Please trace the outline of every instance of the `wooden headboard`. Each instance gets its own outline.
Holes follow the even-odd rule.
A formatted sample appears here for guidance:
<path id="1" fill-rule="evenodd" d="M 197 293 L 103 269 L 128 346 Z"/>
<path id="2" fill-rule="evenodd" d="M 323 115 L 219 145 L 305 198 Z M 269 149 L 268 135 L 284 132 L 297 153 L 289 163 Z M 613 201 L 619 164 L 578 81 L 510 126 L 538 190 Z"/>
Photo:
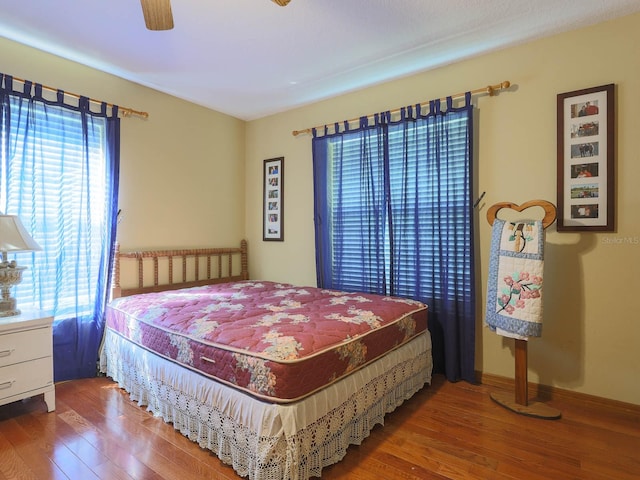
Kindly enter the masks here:
<path id="1" fill-rule="evenodd" d="M 135 294 L 190 287 L 249 279 L 248 266 L 247 244 L 246 240 L 242 240 L 240 246 L 236 248 L 214 248 L 121 252 L 118 244 L 115 252 L 113 278 L 112 299 Z M 137 285 L 125 288 L 121 287 L 121 270 L 125 262 L 130 261 L 137 263 Z M 179 273 L 174 272 L 179 269 Z"/>

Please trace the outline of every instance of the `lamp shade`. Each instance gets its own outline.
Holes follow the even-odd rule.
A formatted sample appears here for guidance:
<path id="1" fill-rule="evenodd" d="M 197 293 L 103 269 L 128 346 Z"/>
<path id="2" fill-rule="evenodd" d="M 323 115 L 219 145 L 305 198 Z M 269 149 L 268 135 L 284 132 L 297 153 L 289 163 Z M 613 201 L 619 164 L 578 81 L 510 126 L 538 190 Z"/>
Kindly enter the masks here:
<path id="1" fill-rule="evenodd" d="M 31 237 L 24 227 L 18 216 L 12 215 L 0 215 L 0 252 L 14 252 L 37 251 L 42 250 L 38 243 Z"/>

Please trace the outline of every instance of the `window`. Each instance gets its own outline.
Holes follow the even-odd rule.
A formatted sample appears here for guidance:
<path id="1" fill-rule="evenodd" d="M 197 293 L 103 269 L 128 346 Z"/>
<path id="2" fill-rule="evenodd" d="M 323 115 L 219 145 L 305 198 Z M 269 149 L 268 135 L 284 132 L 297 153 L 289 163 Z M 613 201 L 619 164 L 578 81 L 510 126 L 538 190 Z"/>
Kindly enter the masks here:
<path id="1" fill-rule="evenodd" d="M 363 289 L 363 278 L 374 276 L 373 283 L 382 283 L 381 292 L 410 297 L 419 289 L 423 298 L 457 297 L 468 295 L 468 288 L 459 289 L 459 282 L 442 283 L 434 280 L 441 277 L 444 269 L 452 269 L 461 278 L 470 270 L 471 255 L 458 244 L 470 245 L 472 241 L 468 220 L 469 188 L 469 162 L 467 117 L 459 115 L 448 121 L 446 132 L 446 161 L 442 161 L 441 150 L 430 150 L 430 139 L 443 134 L 438 123 L 421 120 L 411 125 L 393 124 L 379 130 L 373 129 L 329 137 L 328 141 L 328 215 L 332 241 L 331 277 L 342 288 L 349 290 Z M 460 257 L 457 262 L 441 262 L 443 251 Z M 453 232 L 443 236 L 440 231 Z"/>
<path id="2" fill-rule="evenodd" d="M 428 115 L 414 114 L 402 108 L 399 121 L 391 121 L 390 111 L 362 120 L 359 128 L 330 134 L 320 136 L 314 131 L 313 146 L 317 275 L 319 287 L 360 291 L 412 298 L 425 302 L 429 307 L 429 327 L 433 344 L 434 371 L 445 373 L 448 379 L 475 381 L 475 300 L 473 212 L 471 196 L 473 111 L 470 94 L 466 94 L 466 106 L 453 108 L 451 99 L 447 99 L 447 112 L 440 112 L 440 102 L 431 102 Z"/>
<path id="3" fill-rule="evenodd" d="M 12 96 L 12 109 L 11 128 L 2 130 L 2 187 L 0 200 L 3 211 L 18 214 L 29 232 L 43 248 L 44 252 L 15 254 L 19 265 L 32 265 L 24 273 L 22 283 L 15 287 L 14 293 L 21 309 L 40 309 L 56 312 L 56 319 L 93 314 L 103 241 L 102 233 L 107 213 L 107 189 L 105 143 L 105 118 L 92 118 L 87 132 L 83 132 L 81 112 L 57 106 L 33 105 L 28 114 L 29 100 Z"/>
<path id="4" fill-rule="evenodd" d="M 108 108 L 103 102 L 98 112 L 91 111 L 89 98 L 81 97 L 72 105 L 65 103 L 65 92 L 57 91 L 57 100 L 43 98 L 43 85 L 24 81 L 22 91 L 15 90 L 12 76 L 0 74 L 0 210 L 20 217 L 25 227 L 41 247 L 43 251 L 15 254 L 16 261 L 27 268 L 20 283 L 13 291 L 20 309 L 39 309 L 53 315 L 54 381 L 96 376 L 98 352 L 104 326 L 103 314 L 107 296 L 116 227 L 119 166 L 120 127 L 117 107 Z"/>

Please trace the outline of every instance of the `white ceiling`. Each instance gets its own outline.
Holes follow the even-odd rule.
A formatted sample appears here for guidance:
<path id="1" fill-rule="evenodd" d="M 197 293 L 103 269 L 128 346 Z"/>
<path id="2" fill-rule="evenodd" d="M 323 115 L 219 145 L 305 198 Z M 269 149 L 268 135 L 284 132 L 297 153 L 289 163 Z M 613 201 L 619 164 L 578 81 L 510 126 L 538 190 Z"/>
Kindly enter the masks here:
<path id="1" fill-rule="evenodd" d="M 640 0 L 292 0 L 288 6 L 281 7 L 268 0 L 172 0 L 175 29 L 168 31 L 154 32 L 146 30 L 139 0 L 0 0 L 0 36 L 25 44 L 245 120 L 255 119 L 368 86 L 426 70 L 507 46 L 596 23 L 640 11 Z"/>

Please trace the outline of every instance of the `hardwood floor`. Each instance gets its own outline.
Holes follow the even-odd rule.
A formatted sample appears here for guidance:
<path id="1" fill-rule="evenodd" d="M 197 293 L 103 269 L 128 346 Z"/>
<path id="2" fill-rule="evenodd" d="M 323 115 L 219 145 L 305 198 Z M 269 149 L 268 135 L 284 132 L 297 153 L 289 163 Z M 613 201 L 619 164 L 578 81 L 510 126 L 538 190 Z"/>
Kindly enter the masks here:
<path id="1" fill-rule="evenodd" d="M 432 386 L 424 389 L 387 417 L 384 427 L 377 426 L 361 446 L 351 446 L 343 461 L 324 470 L 322 478 L 333 479 L 389 480 L 402 479 L 532 479 L 536 480 L 569 479 L 623 480 L 640 478 L 640 416 L 637 409 L 604 408 L 574 399 L 559 399 L 549 403 L 563 412 L 560 420 L 542 420 L 515 414 L 496 404 L 488 397 L 492 388 L 464 383 L 453 384 L 436 375 Z M 27 479 L 117 480 L 121 479 L 178 480 L 203 479 L 239 480 L 232 469 L 129 400 L 128 395 L 107 378 L 94 378 L 61 383 L 56 386 L 56 411 L 48 414 L 42 396 L 0 407 L 0 480 Z"/>

